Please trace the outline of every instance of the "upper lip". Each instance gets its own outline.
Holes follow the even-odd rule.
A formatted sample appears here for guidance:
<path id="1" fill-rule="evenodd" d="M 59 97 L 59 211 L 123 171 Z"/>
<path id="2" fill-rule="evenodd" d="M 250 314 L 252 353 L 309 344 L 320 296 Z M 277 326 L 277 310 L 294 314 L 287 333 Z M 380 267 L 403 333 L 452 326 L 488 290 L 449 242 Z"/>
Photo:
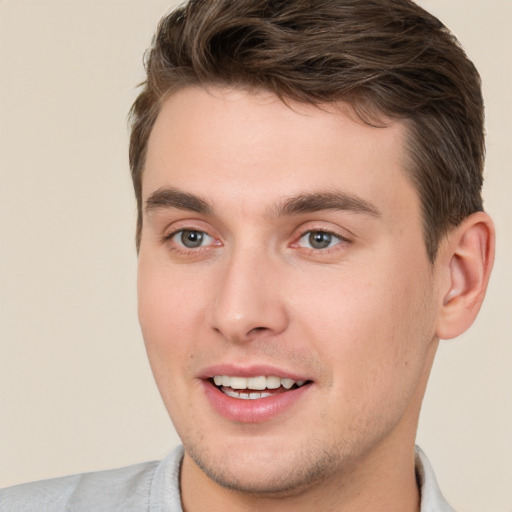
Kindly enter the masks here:
<path id="1" fill-rule="evenodd" d="M 244 377 L 246 378 L 262 376 L 274 376 L 282 378 L 288 378 L 297 381 L 304 381 L 311 380 L 308 376 L 274 366 L 270 365 L 255 365 L 253 364 L 246 366 L 236 364 L 222 363 L 220 364 L 216 364 L 203 369 L 198 376 L 201 379 L 209 379 L 217 375 L 222 375 L 236 377 Z"/>

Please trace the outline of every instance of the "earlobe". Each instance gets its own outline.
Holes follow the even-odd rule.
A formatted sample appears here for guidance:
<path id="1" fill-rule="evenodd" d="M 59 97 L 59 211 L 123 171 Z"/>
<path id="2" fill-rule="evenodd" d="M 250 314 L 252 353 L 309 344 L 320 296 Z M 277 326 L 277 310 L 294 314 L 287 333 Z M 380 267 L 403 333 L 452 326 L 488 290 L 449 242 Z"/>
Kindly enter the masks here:
<path id="1" fill-rule="evenodd" d="M 485 212 L 478 212 L 467 217 L 462 224 L 449 233 L 446 242 L 443 246 L 440 264 L 445 267 L 446 272 L 442 273 L 447 277 L 441 290 L 442 296 L 442 303 L 437 328 L 437 336 L 442 339 L 451 339 L 461 334 L 470 327 L 477 315 L 484 298 L 493 264 L 495 239 L 494 225 L 490 217 Z"/>

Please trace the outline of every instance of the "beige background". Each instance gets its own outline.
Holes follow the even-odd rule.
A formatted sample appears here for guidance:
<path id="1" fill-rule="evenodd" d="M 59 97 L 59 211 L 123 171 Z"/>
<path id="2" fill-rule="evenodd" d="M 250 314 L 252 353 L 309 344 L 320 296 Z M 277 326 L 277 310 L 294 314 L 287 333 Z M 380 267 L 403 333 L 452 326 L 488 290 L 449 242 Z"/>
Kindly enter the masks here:
<path id="1" fill-rule="evenodd" d="M 135 94 L 135 84 L 142 79 L 141 59 L 159 17 L 173 2 L 162 0 L 31 0 L 0 0 L 0 486 L 65 474 L 119 466 L 163 456 L 178 440 L 163 409 L 147 363 L 136 318 L 134 227 L 135 207 L 128 175 L 126 114 Z M 418 440 L 433 462 L 444 493 L 460 511 L 512 512 L 512 274 L 510 261 L 512 253 L 512 128 L 511 0 L 426 0 L 421 2 L 454 30 L 481 71 L 487 105 L 488 158 L 485 194 L 488 211 L 495 217 L 499 239 L 496 265 L 486 304 L 473 328 L 459 340 L 442 343 L 425 403 Z"/>

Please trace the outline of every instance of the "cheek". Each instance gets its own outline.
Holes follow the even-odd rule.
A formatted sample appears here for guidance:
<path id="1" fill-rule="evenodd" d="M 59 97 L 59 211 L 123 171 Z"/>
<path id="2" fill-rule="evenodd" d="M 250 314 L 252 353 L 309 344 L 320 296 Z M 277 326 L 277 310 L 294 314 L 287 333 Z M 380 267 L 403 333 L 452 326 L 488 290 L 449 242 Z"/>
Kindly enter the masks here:
<path id="1" fill-rule="evenodd" d="M 204 308 L 205 292 L 203 283 L 196 281 L 193 276 L 187 276 L 179 272 L 173 272 L 173 268 L 163 268 L 141 258 L 139 262 L 138 275 L 138 309 L 139 319 L 146 343 L 155 344 L 172 344 L 191 334 L 194 325 L 198 326 L 198 318 Z"/>
<path id="2" fill-rule="evenodd" d="M 197 351 L 197 341 L 201 338 L 199 334 L 201 311 L 201 297 L 200 288 L 193 283 L 181 282 L 170 271 L 164 272 L 161 267 L 149 264 L 143 259 L 139 260 L 138 282 L 138 308 L 139 320 L 152 372 L 165 404 L 170 412 L 174 402 L 173 397 L 177 390 L 185 397 L 190 390 L 182 389 L 180 377 L 184 371 L 188 373 L 191 358 Z"/>
<path id="3" fill-rule="evenodd" d="M 303 312 L 293 316 L 302 319 L 301 329 L 312 340 L 316 340 L 316 349 L 328 366 L 333 369 L 333 385 L 346 389 L 351 388 L 386 393 L 401 379 L 396 379 L 397 374 L 404 373 L 404 378 L 409 381 L 419 375 L 429 336 L 427 327 L 428 319 L 425 326 L 419 325 L 419 319 L 429 316 L 424 313 L 429 304 L 422 290 L 428 289 L 428 284 L 408 277 L 403 271 L 390 265 L 385 268 L 367 265 L 364 272 L 333 271 L 331 275 L 317 276 L 313 284 L 302 282 L 305 293 L 295 299 L 295 306 Z"/>
<path id="4" fill-rule="evenodd" d="M 179 273 L 175 274 L 169 269 L 163 270 L 161 265 L 155 265 L 143 258 L 139 258 L 138 276 L 138 308 L 139 320 L 151 368 L 162 398 L 171 417 L 180 417 L 180 408 L 184 404 L 188 404 L 191 389 L 183 385 L 183 372 L 190 377 L 190 364 L 194 354 L 198 351 L 197 342 L 201 337 L 197 334 L 200 327 L 198 317 L 202 316 L 200 299 L 203 295 L 200 288 L 192 282 L 179 278 Z M 182 396 L 183 400 L 176 400 L 175 396 Z"/>

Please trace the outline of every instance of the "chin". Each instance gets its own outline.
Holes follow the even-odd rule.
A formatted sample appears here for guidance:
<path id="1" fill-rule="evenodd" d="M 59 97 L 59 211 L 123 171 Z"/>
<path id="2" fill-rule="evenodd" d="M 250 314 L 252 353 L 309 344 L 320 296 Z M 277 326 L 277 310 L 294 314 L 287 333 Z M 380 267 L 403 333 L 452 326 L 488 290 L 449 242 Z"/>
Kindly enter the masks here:
<path id="1" fill-rule="evenodd" d="M 263 497 L 283 497 L 293 495 L 299 495 L 319 481 L 328 478 L 339 466 L 338 457 L 329 450 L 316 450 L 311 443 L 306 448 L 287 452 L 283 450 L 282 445 L 278 447 L 262 446 L 258 449 L 258 441 L 249 447 L 239 448 L 226 447 L 215 450 L 188 450 L 185 444 L 185 449 L 197 467 L 213 481 L 224 488 L 245 494 Z M 237 454 L 231 457 L 227 454 Z"/>

